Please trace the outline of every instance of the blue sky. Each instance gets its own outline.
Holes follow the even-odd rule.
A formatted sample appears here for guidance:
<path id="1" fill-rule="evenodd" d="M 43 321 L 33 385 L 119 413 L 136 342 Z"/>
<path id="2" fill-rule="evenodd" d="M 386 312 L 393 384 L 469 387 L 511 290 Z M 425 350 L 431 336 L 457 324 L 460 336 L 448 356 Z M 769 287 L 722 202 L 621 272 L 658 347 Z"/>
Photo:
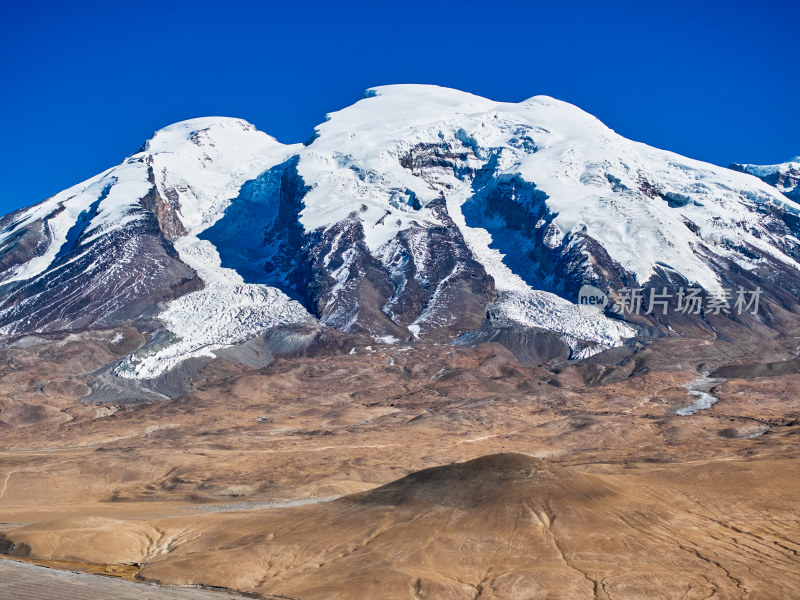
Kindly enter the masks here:
<path id="1" fill-rule="evenodd" d="M 724 166 L 733 161 L 774 164 L 800 154 L 800 2 L 721 2 L 451 2 L 243 2 L 189 2 L 5 2 L 0 23 L 0 109 L 2 132 L 0 147 L 0 214 L 36 202 L 115 164 L 134 151 L 157 129 L 170 123 L 197 116 L 220 115 L 245 118 L 283 142 L 304 141 L 326 113 L 355 102 L 366 87 L 392 83 L 429 83 L 458 88 L 497 100 L 518 101 L 542 93 L 577 104 L 626 137 Z"/>

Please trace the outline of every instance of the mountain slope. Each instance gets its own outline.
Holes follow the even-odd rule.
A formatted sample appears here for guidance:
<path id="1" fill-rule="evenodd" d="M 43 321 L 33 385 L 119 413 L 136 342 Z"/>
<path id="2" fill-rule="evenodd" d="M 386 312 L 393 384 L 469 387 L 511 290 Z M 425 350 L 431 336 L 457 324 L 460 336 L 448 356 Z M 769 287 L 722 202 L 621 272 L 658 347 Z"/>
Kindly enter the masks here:
<path id="1" fill-rule="evenodd" d="M 363 240 L 375 256 L 401 231 L 413 226 L 434 227 L 442 223 L 435 210 L 437 200 L 444 199 L 448 215 L 457 226 L 470 251 L 494 280 L 498 297 L 489 312 L 519 323 L 575 332 L 589 339 L 619 339 L 611 324 L 599 319 L 583 324 L 571 301 L 585 282 L 609 289 L 654 284 L 697 286 L 712 292 L 738 283 L 727 276 L 733 264 L 742 267 L 754 284 L 766 287 L 776 270 L 797 282 L 798 258 L 798 206 L 751 178 L 624 139 L 579 108 L 542 96 L 517 104 L 494 102 L 465 93 L 428 86 L 391 86 L 372 90 L 360 102 L 334 114 L 318 128 L 314 141 L 300 154 L 298 173 L 313 187 L 305 196 L 301 219 L 306 229 L 325 231 L 355 214 L 364 231 Z"/>
<path id="2" fill-rule="evenodd" d="M 55 196 L 32 209 L 13 213 L 0 220 L 0 262 L 3 298 L 0 308 L 0 331 L 6 334 L 103 326 L 131 320 L 158 302 L 171 300 L 202 286 L 195 272 L 180 260 L 173 247 L 162 237 L 156 217 L 139 203 L 153 197 L 149 169 L 142 161 L 130 161 Z"/>

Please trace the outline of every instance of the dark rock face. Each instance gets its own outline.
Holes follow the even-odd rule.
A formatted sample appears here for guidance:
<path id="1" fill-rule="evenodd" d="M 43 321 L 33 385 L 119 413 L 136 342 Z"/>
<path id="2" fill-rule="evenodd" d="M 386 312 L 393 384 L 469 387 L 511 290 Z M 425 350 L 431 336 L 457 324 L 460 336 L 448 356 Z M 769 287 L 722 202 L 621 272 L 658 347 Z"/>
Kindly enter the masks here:
<path id="1" fill-rule="evenodd" d="M 394 292 L 383 308 L 384 313 L 391 315 L 394 321 L 406 325 L 417 322 L 419 333 L 427 337 L 448 337 L 480 326 L 488 307 L 495 299 L 494 283 L 481 264 L 474 259 L 460 232 L 448 214 L 444 197 L 440 198 L 427 205 L 444 225 L 429 227 L 413 227 L 399 233 L 383 252 L 382 262 L 394 287 Z"/>
<path id="2" fill-rule="evenodd" d="M 324 323 L 344 330 L 375 335 L 390 335 L 404 340 L 410 336 L 407 327 L 415 325 L 413 333 L 429 339 L 450 338 L 464 331 L 478 328 L 495 296 L 493 280 L 472 256 L 458 229 L 449 217 L 443 198 L 428 205 L 442 222 L 442 226 L 415 226 L 402 231 L 378 252 L 378 259 L 371 254 L 364 241 L 363 227 L 356 215 L 325 230 L 314 232 L 306 245 L 306 255 L 310 268 L 310 276 L 306 285 L 307 300 L 312 311 Z"/>
<path id="3" fill-rule="evenodd" d="M 18 232 L 7 241 L 0 250 L 0 277 L 8 277 L 12 269 L 25 263 L 35 257 L 40 256 L 46 251 L 51 236 L 48 230 L 48 226 L 46 220 L 37 220 L 28 227 Z"/>
<path id="4" fill-rule="evenodd" d="M 411 228 L 402 232 L 384 248 L 380 260 L 376 259 L 366 246 L 361 221 L 354 217 L 323 231 L 315 232 L 306 246 L 311 275 L 306 286 L 307 298 L 311 310 L 325 324 L 339 329 L 377 336 L 391 335 L 399 339 L 409 339 L 409 325 L 416 325 L 419 329 L 412 332 L 428 339 L 450 338 L 464 331 L 480 327 L 487 307 L 494 299 L 494 283 L 480 264 L 473 260 L 463 240 L 452 223 L 445 227 Z"/>
<path id="5" fill-rule="evenodd" d="M 151 166 L 148 170 L 148 178 L 153 187 L 141 200 L 141 206 L 153 213 L 166 240 L 173 241 L 187 233 L 178 215 L 180 209 L 177 191 L 170 187 L 166 187 L 163 196 L 159 191 L 159 187 L 156 183 L 156 177 Z"/>
<path id="6" fill-rule="evenodd" d="M 391 335 L 405 340 L 409 334 L 398 324 L 393 322 L 381 309 L 394 292 L 386 272 L 378 260 L 372 256 L 364 241 L 363 229 L 359 219 L 354 216 L 323 231 L 312 232 L 305 247 L 310 276 L 305 285 L 307 302 L 310 309 L 324 324 L 346 331 L 375 335 Z"/>
<path id="7" fill-rule="evenodd" d="M 490 327 L 465 333 L 455 340 L 454 345 L 461 347 L 469 347 L 488 342 L 495 342 L 510 350 L 521 365 L 530 366 L 546 363 L 556 363 L 568 360 L 571 354 L 571 349 L 564 340 L 561 334 L 541 329 L 517 327 Z"/>
<path id="8" fill-rule="evenodd" d="M 415 145 L 399 158 L 400 165 L 425 179 L 427 174 L 436 169 L 450 170 L 461 178 L 471 172 L 465 165 L 467 160 L 474 155 L 471 148 L 454 146 L 446 142 L 438 144 L 425 143 Z"/>
<path id="9" fill-rule="evenodd" d="M 180 261 L 171 243 L 163 237 L 154 213 L 142 209 L 138 219 L 109 235 L 102 235 L 85 244 L 83 230 L 75 229 L 59 252 L 58 259 L 44 272 L 30 280 L 14 282 L 0 286 L 0 326 L 10 333 L 70 331 L 94 327 L 105 327 L 132 322 L 144 312 L 160 302 L 166 302 L 203 286 L 194 271 Z M 45 238 L 46 222 L 37 221 L 0 250 L 7 262 L 32 258 Z M 26 245 L 19 240 L 30 240 Z"/>

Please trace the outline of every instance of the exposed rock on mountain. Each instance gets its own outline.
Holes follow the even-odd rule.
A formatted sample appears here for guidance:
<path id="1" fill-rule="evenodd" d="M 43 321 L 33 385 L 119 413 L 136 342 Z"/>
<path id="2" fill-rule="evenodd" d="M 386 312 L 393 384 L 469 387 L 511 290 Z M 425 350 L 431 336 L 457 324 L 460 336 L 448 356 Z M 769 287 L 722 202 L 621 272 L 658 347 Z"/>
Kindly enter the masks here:
<path id="1" fill-rule="evenodd" d="M 729 168 L 738 171 L 751 174 L 757 177 L 766 183 L 776 188 L 785 195 L 796 202 L 800 202 L 800 155 L 785 163 L 773 165 L 756 165 L 732 163 Z"/>

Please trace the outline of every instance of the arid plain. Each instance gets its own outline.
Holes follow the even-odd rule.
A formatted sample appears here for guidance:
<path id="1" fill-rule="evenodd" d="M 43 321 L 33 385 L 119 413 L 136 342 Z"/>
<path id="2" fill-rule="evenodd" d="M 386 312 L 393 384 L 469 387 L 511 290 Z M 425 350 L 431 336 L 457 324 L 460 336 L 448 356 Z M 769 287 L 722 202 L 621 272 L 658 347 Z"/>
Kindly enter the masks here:
<path id="1" fill-rule="evenodd" d="M 800 582 L 800 386 L 794 336 L 757 344 L 664 339 L 619 360 L 553 365 L 521 364 L 507 348 L 490 342 L 473 348 L 417 345 L 347 345 L 311 356 L 283 357 L 260 371 L 217 360 L 205 367 L 192 391 L 174 399 L 132 404 L 85 404 L 88 374 L 142 342 L 133 329 L 98 333 L 71 336 L 61 341 L 33 339 L 4 348 L 0 357 L 0 549 L 6 558 L 160 584 L 216 586 L 265 598 L 466 600 L 555 598 L 797 598 Z M 684 417 L 676 412 L 693 403 L 687 388 L 704 373 L 712 375 L 715 405 Z"/>

